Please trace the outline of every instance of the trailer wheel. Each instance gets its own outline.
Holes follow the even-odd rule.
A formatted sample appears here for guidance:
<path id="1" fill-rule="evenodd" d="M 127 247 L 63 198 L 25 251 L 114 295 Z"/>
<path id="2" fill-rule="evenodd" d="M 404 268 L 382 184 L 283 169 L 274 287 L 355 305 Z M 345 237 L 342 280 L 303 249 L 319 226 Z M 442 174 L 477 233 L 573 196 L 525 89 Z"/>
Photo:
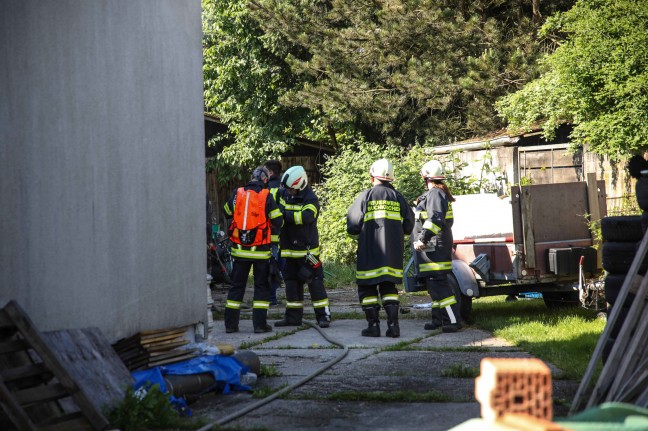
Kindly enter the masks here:
<path id="1" fill-rule="evenodd" d="M 462 293 L 457 280 L 454 274 L 450 273 L 448 276 L 448 280 L 457 301 L 458 301 L 461 317 L 464 322 L 469 324 L 473 323 L 472 314 L 472 297 L 467 296 Z"/>
<path id="2" fill-rule="evenodd" d="M 556 292 L 543 292 L 542 295 L 546 306 L 551 309 L 557 309 L 562 308 L 580 306 L 579 291 L 558 291 Z"/>
<path id="3" fill-rule="evenodd" d="M 641 216 L 611 216 L 601 219 L 601 231 L 603 239 L 607 241 L 630 242 L 640 241 L 643 237 L 643 233 L 641 225 Z"/>

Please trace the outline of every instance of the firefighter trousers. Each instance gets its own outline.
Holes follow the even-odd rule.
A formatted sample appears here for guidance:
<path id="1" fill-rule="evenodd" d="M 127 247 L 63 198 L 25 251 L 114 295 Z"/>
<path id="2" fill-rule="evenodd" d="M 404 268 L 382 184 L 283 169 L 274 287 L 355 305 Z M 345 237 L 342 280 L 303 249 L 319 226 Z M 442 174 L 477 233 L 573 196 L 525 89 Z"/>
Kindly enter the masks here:
<path id="1" fill-rule="evenodd" d="M 284 274 L 284 280 L 286 287 L 286 320 L 297 323 L 302 320 L 304 306 L 304 286 L 305 282 L 299 278 L 299 271 L 302 266 L 307 264 L 305 257 L 303 258 L 286 258 Z M 313 277 L 311 281 L 307 283 L 312 303 L 317 321 L 330 321 L 330 317 L 329 302 L 323 279 L 324 275 L 322 266 L 321 265 L 313 270 Z"/>
<path id="2" fill-rule="evenodd" d="M 380 306 L 382 300 L 382 305 L 392 302 L 399 303 L 398 291 L 394 282 L 382 282 L 378 284 L 366 285 L 358 285 L 358 289 L 359 301 L 363 307 L 368 306 L 376 305 Z"/>
<path id="3" fill-rule="evenodd" d="M 253 313 L 252 317 L 254 329 L 263 328 L 267 323 L 267 316 L 270 303 L 270 287 L 268 278 L 269 274 L 269 259 L 252 260 L 234 259 L 232 274 L 232 286 L 228 293 L 224 319 L 226 329 L 237 330 L 239 322 L 241 305 L 244 298 L 248 276 L 251 268 L 253 271 L 254 285 L 253 308 Z"/>
<path id="4" fill-rule="evenodd" d="M 432 300 L 432 324 L 441 326 L 454 325 L 461 325 L 461 319 L 459 307 L 456 298 L 448 280 L 448 271 L 439 271 L 427 276 L 426 281 L 426 286 Z"/>

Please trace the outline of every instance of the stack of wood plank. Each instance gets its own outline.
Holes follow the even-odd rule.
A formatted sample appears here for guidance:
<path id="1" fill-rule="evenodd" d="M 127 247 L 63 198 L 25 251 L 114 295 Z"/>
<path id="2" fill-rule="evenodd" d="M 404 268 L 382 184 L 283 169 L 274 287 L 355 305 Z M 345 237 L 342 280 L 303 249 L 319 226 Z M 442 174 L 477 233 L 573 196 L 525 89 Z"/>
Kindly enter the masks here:
<path id="1" fill-rule="evenodd" d="M 186 337 L 187 328 L 173 328 L 160 330 L 142 331 L 128 338 L 120 340 L 112 346 L 129 370 L 140 370 L 166 364 L 173 363 L 192 358 L 198 355 L 197 349 L 193 349 L 181 348 L 190 342 Z"/>

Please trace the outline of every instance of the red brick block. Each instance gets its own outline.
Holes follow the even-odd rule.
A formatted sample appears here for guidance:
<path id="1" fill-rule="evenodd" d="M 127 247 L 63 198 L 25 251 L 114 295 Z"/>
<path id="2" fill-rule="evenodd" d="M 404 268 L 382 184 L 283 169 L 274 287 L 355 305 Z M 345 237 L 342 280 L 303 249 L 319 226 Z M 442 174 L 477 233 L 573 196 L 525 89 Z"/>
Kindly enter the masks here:
<path id="1" fill-rule="evenodd" d="M 533 358 L 485 358 L 481 361 L 480 374 L 475 383 L 475 395 L 481 406 L 481 415 L 484 420 L 493 421 L 507 413 L 520 413 L 551 421 L 553 417 L 552 392 L 551 374 L 549 368 L 541 360 Z"/>

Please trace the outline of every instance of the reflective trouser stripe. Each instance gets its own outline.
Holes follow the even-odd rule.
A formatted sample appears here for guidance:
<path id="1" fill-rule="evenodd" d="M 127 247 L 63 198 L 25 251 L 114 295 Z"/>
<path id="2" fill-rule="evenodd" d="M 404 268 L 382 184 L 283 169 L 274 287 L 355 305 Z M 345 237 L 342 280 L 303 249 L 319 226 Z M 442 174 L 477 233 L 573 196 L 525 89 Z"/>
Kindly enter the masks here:
<path id="1" fill-rule="evenodd" d="M 329 306 L 329 302 L 328 298 L 326 298 L 321 300 L 315 301 L 313 301 L 313 307 L 316 308 L 320 308 Z"/>
<path id="2" fill-rule="evenodd" d="M 389 294 L 382 296 L 382 299 L 383 303 L 390 301 L 394 301 L 398 302 L 399 300 L 398 295 L 396 294 Z"/>
<path id="3" fill-rule="evenodd" d="M 449 306 L 457 303 L 455 296 L 452 296 L 448 297 L 439 301 L 439 307 L 441 308 Z"/>
<path id="4" fill-rule="evenodd" d="M 286 303 L 286 308 L 303 308 L 303 302 L 295 301 L 290 301 Z"/>
<path id="5" fill-rule="evenodd" d="M 362 303 L 363 307 L 365 305 L 369 305 L 378 304 L 378 300 L 377 296 L 371 296 L 363 298 Z"/>
<path id="6" fill-rule="evenodd" d="M 236 301 L 230 300 L 228 299 L 226 303 L 226 308 L 234 309 L 238 309 L 237 310 L 241 308 L 241 303 L 240 301 Z"/>
<path id="7" fill-rule="evenodd" d="M 268 301 L 259 301 L 255 300 L 254 302 L 253 300 L 253 308 L 256 309 L 269 309 L 270 305 L 270 302 Z"/>

